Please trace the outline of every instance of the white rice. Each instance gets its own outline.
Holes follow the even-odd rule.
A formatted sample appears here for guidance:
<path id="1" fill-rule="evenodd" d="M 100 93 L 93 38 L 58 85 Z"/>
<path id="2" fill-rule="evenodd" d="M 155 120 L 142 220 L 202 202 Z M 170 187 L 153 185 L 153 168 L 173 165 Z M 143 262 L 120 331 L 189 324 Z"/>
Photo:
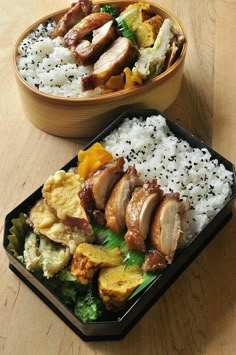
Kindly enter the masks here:
<path id="1" fill-rule="evenodd" d="M 32 87 L 37 88 L 41 91 L 53 95 L 67 97 L 87 97 L 101 94 L 104 90 L 99 87 L 94 90 L 82 92 L 81 77 L 88 74 L 92 73 L 93 67 L 91 66 L 84 66 L 77 64 L 75 59 L 70 50 L 63 47 L 63 37 L 58 37 L 52 40 L 50 35 L 57 24 L 53 21 L 49 20 L 48 22 L 41 24 L 23 40 L 18 49 L 17 66 L 21 75 Z"/>
<path id="2" fill-rule="evenodd" d="M 158 183 L 165 193 L 176 192 L 180 193 L 181 200 L 188 199 L 191 205 L 188 217 L 188 223 L 183 239 L 183 245 L 191 240 L 217 213 L 231 196 L 232 192 L 231 186 L 233 182 L 233 174 L 215 159 L 211 160 L 211 155 L 208 150 L 193 148 L 185 141 L 177 138 L 169 129 L 164 118 L 161 115 L 148 117 L 145 121 L 141 118 L 125 119 L 122 125 L 105 138 L 103 142 L 106 148 L 116 156 L 124 156 L 126 160 L 126 165 L 135 165 L 137 170 L 141 175 L 143 179 L 151 180 L 157 178 Z"/>

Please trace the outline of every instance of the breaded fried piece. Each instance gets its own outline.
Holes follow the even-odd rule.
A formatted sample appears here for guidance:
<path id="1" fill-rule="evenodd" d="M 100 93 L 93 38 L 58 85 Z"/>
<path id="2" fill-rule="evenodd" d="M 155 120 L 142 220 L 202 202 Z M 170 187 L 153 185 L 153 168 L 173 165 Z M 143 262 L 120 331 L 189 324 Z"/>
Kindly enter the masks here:
<path id="1" fill-rule="evenodd" d="M 71 273 L 77 278 L 80 283 L 84 284 L 88 284 L 91 280 L 97 270 L 104 267 L 108 267 L 121 265 L 123 258 L 119 248 L 109 249 L 104 249 L 100 246 L 86 243 L 82 243 L 77 247 L 73 257 L 73 260 L 71 266 Z"/>
<path id="2" fill-rule="evenodd" d="M 29 213 L 29 221 L 31 225 L 32 225 L 34 229 L 36 234 L 45 234 L 40 231 L 42 230 L 50 228 L 53 224 L 57 223 L 59 220 L 55 215 L 52 209 L 49 207 L 44 199 L 40 199 L 32 208 Z"/>
<path id="3" fill-rule="evenodd" d="M 71 258 L 71 254 L 70 253 L 69 248 L 53 243 L 48 239 L 43 237 L 40 237 L 40 243 L 39 247 L 40 257 L 40 264 L 42 268 L 43 272 L 43 275 L 48 278 L 52 277 L 55 274 L 59 271 L 63 269 L 69 262 Z"/>
<path id="4" fill-rule="evenodd" d="M 45 236 L 56 243 L 60 243 L 70 248 L 70 252 L 73 253 L 77 245 L 83 242 L 88 241 L 86 242 L 92 241 L 92 237 L 87 236 L 79 231 L 77 227 L 66 225 L 60 220 L 56 217 L 52 209 L 49 207 L 44 199 L 40 199 L 36 204 L 30 211 L 29 216 L 29 222 L 32 226 L 35 233 L 40 234 Z"/>
<path id="5" fill-rule="evenodd" d="M 27 271 L 28 270 L 34 271 L 40 269 L 40 256 L 38 243 L 38 239 L 36 234 L 32 232 L 25 238 L 25 239 L 23 256 Z"/>
<path id="6" fill-rule="evenodd" d="M 71 172 L 66 172 L 62 170 L 58 171 L 46 181 L 42 190 L 43 197 L 44 197 L 48 205 L 54 210 L 56 215 L 59 219 L 64 220 L 66 224 L 78 227 L 79 230 L 88 235 L 92 235 L 92 228 L 89 222 L 85 211 L 81 204 L 80 199 L 78 194 L 82 187 L 83 182 L 79 175 Z"/>
<path id="7" fill-rule="evenodd" d="M 48 278 L 53 277 L 54 274 L 61 270 L 67 265 L 71 258 L 71 255 L 68 247 L 53 243 L 49 239 L 42 236 L 37 236 L 35 233 L 31 232 L 26 238 L 25 240 L 23 256 L 24 256 L 24 261 L 27 270 L 36 271 L 42 269 L 43 271 L 43 275 Z"/>
<path id="8" fill-rule="evenodd" d="M 126 302 L 128 298 L 137 287 L 142 283 L 143 279 L 143 272 L 140 266 L 136 266 L 130 267 L 125 269 L 123 265 L 120 266 L 105 268 L 100 271 L 98 280 L 99 290 L 99 294 L 107 310 L 116 311 L 124 307 Z"/>

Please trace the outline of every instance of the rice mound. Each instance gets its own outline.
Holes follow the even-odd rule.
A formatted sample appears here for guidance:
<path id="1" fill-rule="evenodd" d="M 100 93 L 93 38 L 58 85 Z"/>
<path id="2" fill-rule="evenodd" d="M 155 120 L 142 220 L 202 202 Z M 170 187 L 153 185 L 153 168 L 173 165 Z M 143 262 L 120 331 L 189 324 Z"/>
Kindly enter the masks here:
<path id="1" fill-rule="evenodd" d="M 141 118 L 125 119 L 122 125 L 120 126 L 104 139 L 103 143 L 108 150 L 112 152 L 114 156 L 124 156 L 126 160 L 126 166 L 134 164 L 143 179 L 151 180 L 157 178 L 158 183 L 165 193 L 176 192 L 180 193 L 181 200 L 188 199 L 191 205 L 188 217 L 188 224 L 181 244 L 183 245 L 192 240 L 195 235 L 200 232 L 203 228 L 217 213 L 231 196 L 232 192 L 231 186 L 233 182 L 233 175 L 230 171 L 226 170 L 223 164 L 219 164 L 218 159 L 212 159 L 209 151 L 205 149 L 192 148 L 189 143 L 176 137 L 169 129 L 164 118 L 160 115 L 156 116 L 152 115 L 145 120 Z"/>
<path id="2" fill-rule="evenodd" d="M 81 79 L 82 76 L 93 73 L 93 66 L 83 66 L 78 64 L 68 48 L 63 48 L 63 37 L 58 37 L 51 40 L 50 35 L 56 26 L 55 21 L 50 20 L 42 24 L 41 24 L 23 40 L 18 49 L 19 56 L 18 54 L 16 62 L 19 72 L 29 85 L 51 95 L 67 97 L 86 97 L 98 95 L 102 93 L 105 90 L 99 87 L 94 90 L 83 92 L 82 90 Z"/>

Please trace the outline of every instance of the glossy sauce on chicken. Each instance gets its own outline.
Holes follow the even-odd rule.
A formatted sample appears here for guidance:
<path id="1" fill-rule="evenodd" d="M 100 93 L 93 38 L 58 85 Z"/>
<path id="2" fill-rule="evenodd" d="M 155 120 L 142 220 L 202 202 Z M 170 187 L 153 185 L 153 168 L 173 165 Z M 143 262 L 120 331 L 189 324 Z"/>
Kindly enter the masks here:
<path id="1" fill-rule="evenodd" d="M 135 191 L 127 207 L 125 221 L 126 219 L 127 232 L 125 235 L 125 239 L 128 249 L 144 251 L 146 250 L 145 244 L 144 242 L 148 235 L 149 230 L 150 226 L 150 222 L 155 208 L 160 201 L 163 194 L 163 192 L 159 187 L 155 178 L 152 182 L 145 181 L 144 185 L 139 190 Z"/>

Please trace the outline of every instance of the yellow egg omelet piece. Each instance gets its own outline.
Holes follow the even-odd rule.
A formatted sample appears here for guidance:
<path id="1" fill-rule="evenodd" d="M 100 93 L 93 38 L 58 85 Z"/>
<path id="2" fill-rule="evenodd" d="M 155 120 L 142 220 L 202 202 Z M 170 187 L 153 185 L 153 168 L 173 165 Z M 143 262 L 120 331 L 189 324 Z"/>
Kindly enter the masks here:
<path id="1" fill-rule="evenodd" d="M 74 254 L 73 259 L 71 266 L 71 273 L 77 278 L 80 283 L 84 284 L 88 284 L 91 280 L 97 270 L 103 267 L 105 267 L 121 265 L 123 261 L 123 257 L 119 248 L 109 249 L 104 249 L 98 245 L 94 245 L 86 243 L 81 243 L 83 244 L 78 245 Z"/>
<path id="2" fill-rule="evenodd" d="M 129 267 L 125 269 L 123 265 L 114 267 L 104 268 L 100 271 L 98 280 L 99 288 L 99 294 L 107 310 L 111 310 L 116 311 L 124 307 L 126 302 L 128 298 L 132 293 L 143 281 L 143 272 L 141 267 L 137 266 Z"/>

